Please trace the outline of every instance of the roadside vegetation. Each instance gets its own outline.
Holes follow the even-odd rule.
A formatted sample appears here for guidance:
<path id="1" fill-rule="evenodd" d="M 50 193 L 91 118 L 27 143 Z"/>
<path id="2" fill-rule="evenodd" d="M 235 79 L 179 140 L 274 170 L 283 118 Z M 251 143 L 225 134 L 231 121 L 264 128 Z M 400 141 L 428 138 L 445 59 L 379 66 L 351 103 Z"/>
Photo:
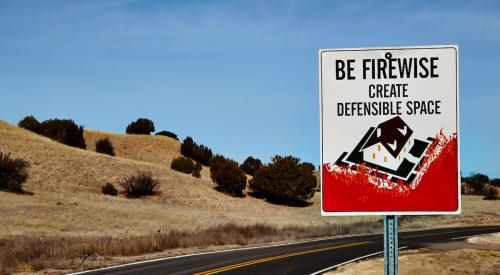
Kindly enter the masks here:
<path id="1" fill-rule="evenodd" d="M 196 248 L 230 245 L 242 246 L 284 241 L 297 240 L 339 235 L 366 233 L 376 232 L 380 231 L 380 222 L 362 222 L 348 225 L 311 227 L 289 226 L 280 228 L 261 224 L 247 225 L 226 224 L 209 228 L 190 231 L 184 231 L 174 230 L 148 235 L 137 236 L 133 235 L 126 235 L 118 237 L 62 237 L 40 236 L 19 236 L 9 239 L 0 239 L 0 273 L 7 274 L 20 271 L 29 272 L 35 272 L 50 268 L 51 269 L 71 271 L 98 267 L 92 262 L 99 258 L 106 258 L 118 256 L 132 256 L 180 248 Z"/>

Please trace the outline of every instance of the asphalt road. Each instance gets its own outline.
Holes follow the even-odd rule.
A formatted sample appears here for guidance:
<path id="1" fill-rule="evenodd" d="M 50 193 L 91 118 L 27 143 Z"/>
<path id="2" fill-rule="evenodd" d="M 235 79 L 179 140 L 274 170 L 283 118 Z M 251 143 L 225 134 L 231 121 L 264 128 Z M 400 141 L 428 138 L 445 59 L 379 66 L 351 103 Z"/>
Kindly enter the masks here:
<path id="1" fill-rule="evenodd" d="M 194 274 L 198 275 L 221 274 L 311 274 L 345 262 L 354 259 L 383 251 L 383 234 L 335 238 L 302 242 L 284 245 L 253 248 L 168 258 L 140 263 L 136 263 L 91 271 L 84 273 L 93 275 L 112 274 Z M 399 246 L 411 249 L 424 247 L 437 242 L 448 242 L 457 238 L 488 233 L 500 232 L 500 226 L 486 226 L 484 227 L 473 227 L 447 228 L 399 233 Z"/>

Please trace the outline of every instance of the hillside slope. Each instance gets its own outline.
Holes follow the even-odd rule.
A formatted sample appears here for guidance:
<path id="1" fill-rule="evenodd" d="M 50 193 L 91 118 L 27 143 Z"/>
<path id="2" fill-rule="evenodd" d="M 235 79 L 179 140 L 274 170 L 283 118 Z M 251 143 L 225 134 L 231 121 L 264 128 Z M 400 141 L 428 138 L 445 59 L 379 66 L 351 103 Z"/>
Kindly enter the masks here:
<path id="1" fill-rule="evenodd" d="M 85 130 L 88 150 L 69 147 L 0 120 L 0 152 L 11 153 L 13 157 L 21 157 L 31 164 L 25 189 L 34 193 L 34 196 L 14 194 L 0 191 L 0 238 L 16 235 L 108 236 L 155 233 L 160 230 L 205 228 L 212 225 L 232 223 L 239 224 L 253 224 L 260 223 L 278 226 L 296 225 L 303 226 L 312 226 L 332 224 L 350 224 L 354 222 L 376 220 L 381 217 L 321 217 L 319 192 L 311 199 L 312 205 L 305 207 L 291 207 L 272 204 L 252 197 L 234 198 L 214 190 L 214 185 L 210 179 L 208 169 L 204 167 L 200 179 L 171 170 L 169 164 L 172 158 L 179 154 L 179 142 L 166 137 L 160 137 L 114 134 Z M 500 222 L 497 201 L 483 201 L 479 196 L 464 196 L 463 201 L 463 212 L 461 216 L 442 216 L 407 219 L 408 226 L 427 227 L 431 225 L 490 224 Z M 151 172 L 161 182 L 159 195 L 138 199 L 129 199 L 121 195 L 114 197 L 101 194 L 100 187 L 107 182 L 113 183 L 121 191 L 119 184 L 123 178 L 139 170 Z M 113 157 L 93 152 L 95 140 L 106 135 L 114 144 L 117 156 Z"/>
<path id="2" fill-rule="evenodd" d="M 205 166 L 201 180 L 172 170 L 169 166 L 170 161 L 179 151 L 179 142 L 166 137 L 123 135 L 90 131 L 84 132 L 90 151 L 69 147 L 0 120 L 0 152 L 11 153 L 13 157 L 25 158 L 31 165 L 25 189 L 34 193 L 34 196 L 20 195 L 0 192 L 0 235 L 25 234 L 35 233 L 93 235 L 147 233 L 171 229 L 192 229 L 216 224 L 235 223 L 244 224 L 265 223 L 277 225 L 302 224 L 306 225 L 327 223 L 319 215 L 319 208 L 316 198 L 313 206 L 298 208 L 274 205 L 252 197 L 236 198 L 215 191 Z M 126 176 L 139 170 L 149 171 L 161 181 L 160 195 L 141 199 L 128 199 L 123 196 L 113 197 L 102 195 L 99 188 L 107 182 L 114 183 L 120 191 L 119 183 Z M 115 146 L 117 158 L 92 152 L 96 139 L 103 136 L 109 137 Z"/>
<path id="3" fill-rule="evenodd" d="M 134 135 L 126 135 L 85 129 L 84 136 L 88 150 L 95 151 L 95 144 L 99 139 L 108 138 L 113 145 L 115 154 L 116 156 L 135 160 L 149 162 L 162 165 L 169 167 L 173 157 L 180 155 L 180 144 L 177 140 L 164 136 Z"/>

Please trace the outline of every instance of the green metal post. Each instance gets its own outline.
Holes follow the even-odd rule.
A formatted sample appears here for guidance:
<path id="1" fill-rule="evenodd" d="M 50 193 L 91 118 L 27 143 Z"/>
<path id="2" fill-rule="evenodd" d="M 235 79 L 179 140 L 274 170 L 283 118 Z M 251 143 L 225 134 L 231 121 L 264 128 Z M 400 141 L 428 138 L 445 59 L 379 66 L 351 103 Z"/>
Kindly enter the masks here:
<path id="1" fill-rule="evenodd" d="M 398 275 L 398 237 L 397 220 L 397 216 L 393 215 L 386 216 L 385 214 L 384 219 L 384 255 L 385 271 L 385 275 Z"/>

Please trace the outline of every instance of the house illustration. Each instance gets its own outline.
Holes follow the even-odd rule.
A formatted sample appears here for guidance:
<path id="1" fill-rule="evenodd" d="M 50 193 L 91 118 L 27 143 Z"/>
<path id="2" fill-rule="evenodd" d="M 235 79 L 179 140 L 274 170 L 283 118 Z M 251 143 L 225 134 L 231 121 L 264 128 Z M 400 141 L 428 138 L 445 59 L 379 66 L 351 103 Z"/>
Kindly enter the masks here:
<path id="1" fill-rule="evenodd" d="M 362 148 L 363 160 L 370 163 L 393 170 L 398 170 L 401 164 L 408 155 L 412 144 L 412 140 L 411 138 L 413 131 L 399 116 L 397 116 L 379 124 L 371 134 Z"/>
<path id="2" fill-rule="evenodd" d="M 367 166 L 372 169 L 376 169 L 378 177 L 389 176 L 390 180 L 396 182 L 401 180 L 405 183 L 411 183 L 416 176 L 420 164 L 424 158 L 426 150 L 435 139 L 429 136 L 425 140 L 414 137 L 414 132 L 398 115 L 375 126 L 369 128 L 351 152 L 344 151 L 335 162 L 336 165 L 341 166 L 348 167 L 354 171 L 361 165 Z"/>

